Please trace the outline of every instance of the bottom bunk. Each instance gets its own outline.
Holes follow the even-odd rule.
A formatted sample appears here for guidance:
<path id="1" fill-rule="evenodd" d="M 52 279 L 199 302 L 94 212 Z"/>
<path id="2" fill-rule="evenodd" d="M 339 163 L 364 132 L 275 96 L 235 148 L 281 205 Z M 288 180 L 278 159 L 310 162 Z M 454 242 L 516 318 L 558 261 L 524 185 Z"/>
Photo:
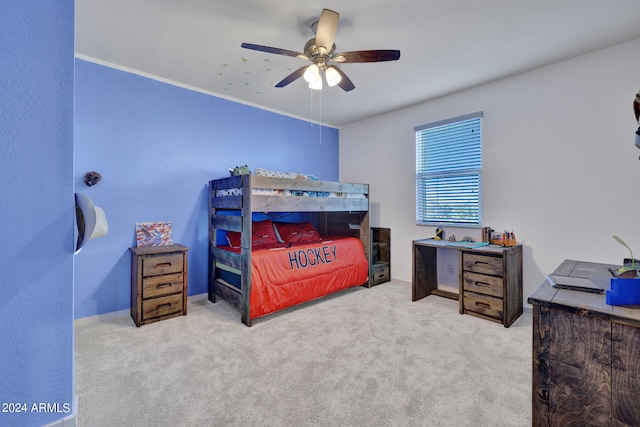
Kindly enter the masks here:
<path id="1" fill-rule="evenodd" d="M 277 240 L 252 245 L 252 251 L 234 244 L 233 232 L 227 246 L 219 246 L 212 248 L 211 261 L 215 269 L 213 280 L 210 282 L 209 299 L 213 302 L 220 297 L 230 302 L 242 311 L 242 321 L 249 326 L 253 319 L 345 289 L 356 286 L 368 285 L 369 265 L 362 242 L 358 237 L 326 237 L 316 235 L 313 241 L 284 241 Z M 280 234 L 284 234 L 292 225 L 280 225 Z M 263 227 L 254 225 L 254 229 L 262 229 L 261 237 L 269 226 Z"/>

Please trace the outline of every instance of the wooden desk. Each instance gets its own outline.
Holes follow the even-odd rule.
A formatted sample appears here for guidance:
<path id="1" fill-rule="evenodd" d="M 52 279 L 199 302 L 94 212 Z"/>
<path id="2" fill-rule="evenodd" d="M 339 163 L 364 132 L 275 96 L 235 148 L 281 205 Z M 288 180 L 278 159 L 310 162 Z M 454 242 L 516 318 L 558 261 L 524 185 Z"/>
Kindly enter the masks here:
<path id="1" fill-rule="evenodd" d="M 501 323 L 507 328 L 523 313 L 522 270 L 522 247 L 518 245 L 514 247 L 503 247 L 494 245 L 480 246 L 468 246 L 430 239 L 413 241 L 412 301 L 415 301 L 431 294 L 458 300 L 461 314 L 468 314 Z M 459 277 L 458 283 L 459 293 L 450 292 L 438 289 L 437 260 L 438 249 L 450 249 L 458 251 Z"/>
<path id="2" fill-rule="evenodd" d="M 533 426 L 640 426 L 640 406 L 638 402 L 640 395 L 640 309 L 606 305 L 606 295 L 556 289 L 546 280 L 527 299 L 533 306 L 533 369 L 532 384 Z M 554 274 L 588 277 L 606 289 L 610 288 L 611 275 L 606 269 L 612 265 L 566 260 L 555 270 Z"/>

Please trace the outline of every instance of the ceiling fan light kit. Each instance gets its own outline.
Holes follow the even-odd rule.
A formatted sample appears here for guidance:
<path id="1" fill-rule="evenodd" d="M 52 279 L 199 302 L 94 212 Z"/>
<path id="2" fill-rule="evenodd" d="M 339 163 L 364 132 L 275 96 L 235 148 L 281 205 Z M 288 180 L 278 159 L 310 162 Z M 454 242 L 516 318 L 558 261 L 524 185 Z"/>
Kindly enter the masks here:
<path id="1" fill-rule="evenodd" d="M 321 68 L 316 64 L 312 64 L 306 68 L 303 75 L 304 80 L 309 84 L 309 88 L 316 90 L 321 90 L 323 85 L 321 73 L 320 72 Z M 332 87 L 336 85 L 340 82 L 342 78 L 341 76 L 334 66 L 330 66 L 328 67 L 324 67 L 325 78 L 328 86 Z"/>
<path id="2" fill-rule="evenodd" d="M 336 85 L 341 81 L 341 77 L 340 75 L 334 66 L 329 66 L 325 71 L 325 77 L 327 81 L 328 86 L 332 87 Z"/>
<path id="3" fill-rule="evenodd" d="M 313 64 L 309 66 L 308 66 L 305 71 L 303 75 L 304 79 L 310 84 L 314 84 L 317 80 L 321 79 L 320 75 L 320 71 L 318 65 L 314 64 Z"/>
<path id="4" fill-rule="evenodd" d="M 311 83 L 309 83 L 309 88 L 315 90 L 322 90 L 323 85 L 322 80 L 323 79 L 319 78 L 317 80 Z"/>
<path id="5" fill-rule="evenodd" d="M 308 83 L 310 89 L 321 90 L 322 85 L 321 69 L 324 73 L 328 86 L 332 87 L 337 85 L 347 92 L 353 90 L 355 86 L 342 70 L 329 62 L 342 63 L 356 63 L 394 61 L 400 58 L 400 50 L 368 50 L 336 53 L 336 47 L 334 43 L 338 28 L 339 16 L 337 12 L 324 8 L 316 26 L 314 22 L 316 37 L 309 40 L 304 47 L 304 53 L 261 45 L 242 43 L 241 47 L 248 49 L 304 59 L 313 62 L 310 66 L 301 67 L 276 84 L 276 87 L 284 87 L 301 77 Z"/>

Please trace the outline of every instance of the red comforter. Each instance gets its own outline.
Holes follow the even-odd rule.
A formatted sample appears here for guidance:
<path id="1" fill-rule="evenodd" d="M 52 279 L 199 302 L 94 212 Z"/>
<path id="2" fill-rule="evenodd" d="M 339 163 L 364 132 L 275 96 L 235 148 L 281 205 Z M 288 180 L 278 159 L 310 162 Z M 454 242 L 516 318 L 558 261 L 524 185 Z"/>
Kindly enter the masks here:
<path id="1" fill-rule="evenodd" d="M 368 264 L 361 241 L 356 238 L 329 238 L 318 243 L 306 244 L 296 244 L 292 246 L 269 249 L 253 249 L 252 254 L 252 285 L 250 299 L 250 317 L 254 318 L 307 301 L 312 300 L 342 289 L 364 284 L 368 278 Z"/>

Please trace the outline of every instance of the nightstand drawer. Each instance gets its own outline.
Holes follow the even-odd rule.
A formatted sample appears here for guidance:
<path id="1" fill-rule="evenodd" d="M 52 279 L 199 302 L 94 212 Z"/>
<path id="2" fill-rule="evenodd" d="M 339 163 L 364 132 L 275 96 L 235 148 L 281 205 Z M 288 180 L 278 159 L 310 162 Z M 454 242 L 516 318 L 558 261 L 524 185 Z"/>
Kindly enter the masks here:
<path id="1" fill-rule="evenodd" d="M 389 264 L 379 264 L 372 266 L 372 272 L 373 280 L 372 284 L 375 285 L 386 282 L 390 281 L 390 268 Z"/>
<path id="2" fill-rule="evenodd" d="M 143 277 L 172 273 L 181 272 L 183 271 L 183 253 L 163 253 L 165 254 L 146 255 L 143 260 Z"/>
<path id="3" fill-rule="evenodd" d="M 489 295 L 501 298 L 503 297 L 503 279 L 499 277 L 481 274 L 465 271 L 463 274 L 463 287 L 464 291 L 471 291 L 476 293 Z"/>
<path id="4" fill-rule="evenodd" d="M 164 316 L 169 314 L 181 312 L 183 311 L 183 294 L 178 294 L 147 300 L 142 302 L 142 318 L 145 320 L 156 317 Z"/>
<path id="5" fill-rule="evenodd" d="M 470 253 L 463 253 L 463 270 L 467 271 L 471 271 L 483 274 L 488 274 L 496 276 L 502 276 L 503 269 L 502 258 L 493 256 Z"/>
<path id="6" fill-rule="evenodd" d="M 477 294 L 473 292 L 464 292 L 464 306 L 465 310 L 485 315 L 496 319 L 501 320 L 503 316 L 503 300 L 501 299 L 485 295 Z"/>
<path id="7" fill-rule="evenodd" d="M 183 290 L 183 274 L 182 272 L 171 274 L 147 277 L 142 280 L 143 284 L 143 291 L 142 298 L 145 299 L 182 292 Z"/>

